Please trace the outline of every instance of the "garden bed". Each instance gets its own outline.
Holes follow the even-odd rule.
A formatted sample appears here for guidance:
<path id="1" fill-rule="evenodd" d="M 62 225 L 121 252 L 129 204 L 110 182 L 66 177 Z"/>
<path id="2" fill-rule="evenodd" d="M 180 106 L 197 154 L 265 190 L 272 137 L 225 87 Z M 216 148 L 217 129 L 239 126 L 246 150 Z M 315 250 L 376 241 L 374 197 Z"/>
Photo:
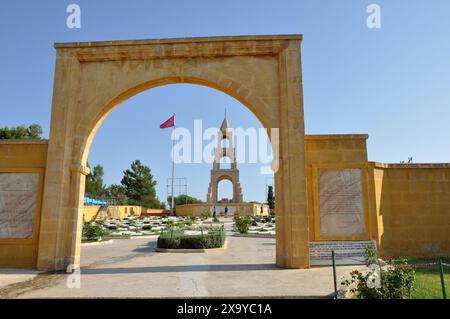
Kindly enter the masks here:
<path id="1" fill-rule="evenodd" d="M 186 249 L 191 250 L 196 249 L 201 250 L 219 248 L 223 247 L 225 243 L 225 232 L 223 228 L 215 228 L 211 227 L 206 230 L 201 230 L 196 233 L 186 233 L 185 231 L 178 229 L 172 229 L 165 232 L 158 237 L 157 246 L 158 249 Z"/>

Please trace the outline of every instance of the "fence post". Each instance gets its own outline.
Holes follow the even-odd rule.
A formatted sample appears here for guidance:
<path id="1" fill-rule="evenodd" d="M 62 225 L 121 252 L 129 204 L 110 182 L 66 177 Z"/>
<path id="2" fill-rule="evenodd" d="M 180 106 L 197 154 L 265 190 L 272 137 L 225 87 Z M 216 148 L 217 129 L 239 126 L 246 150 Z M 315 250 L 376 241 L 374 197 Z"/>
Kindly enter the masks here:
<path id="1" fill-rule="evenodd" d="M 442 262 L 442 258 L 439 258 L 439 268 L 441 283 L 443 298 L 443 299 L 447 299 L 445 284 L 444 277 L 444 272 Z"/>
<path id="2" fill-rule="evenodd" d="M 334 289 L 335 297 L 333 298 L 337 299 L 337 277 L 336 270 L 335 253 L 333 249 L 332 252 L 332 261 L 333 273 Z"/>

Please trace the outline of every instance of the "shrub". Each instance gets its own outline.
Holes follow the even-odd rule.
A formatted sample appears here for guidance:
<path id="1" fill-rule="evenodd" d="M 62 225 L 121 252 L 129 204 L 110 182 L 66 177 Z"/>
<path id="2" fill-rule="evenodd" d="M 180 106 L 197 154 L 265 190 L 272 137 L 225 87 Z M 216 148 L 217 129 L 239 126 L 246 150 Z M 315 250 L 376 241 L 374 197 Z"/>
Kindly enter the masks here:
<path id="1" fill-rule="evenodd" d="M 367 245 L 365 249 L 365 261 L 367 266 L 371 265 L 372 264 L 376 264 L 377 262 L 377 255 L 376 250 L 373 246 L 369 245 Z"/>
<path id="2" fill-rule="evenodd" d="M 407 263 L 407 260 L 403 258 L 398 258 L 390 261 L 386 266 L 381 261 L 376 264 L 377 268 L 379 271 L 379 286 L 375 285 L 377 275 L 373 269 L 364 274 L 356 270 L 350 273 L 352 279 L 346 280 L 342 283 L 350 288 L 350 291 L 355 294 L 357 298 L 364 299 L 401 299 L 410 298 L 415 279 L 415 272 L 413 267 Z"/>
<path id="3" fill-rule="evenodd" d="M 157 247 L 160 248 L 174 249 L 178 247 L 180 243 L 180 235 L 179 231 L 171 230 L 161 234 L 158 238 L 157 243 Z"/>
<path id="4" fill-rule="evenodd" d="M 143 225 L 142 229 L 145 230 L 151 230 L 152 228 L 152 226 L 150 225 Z"/>
<path id="5" fill-rule="evenodd" d="M 212 229 L 208 230 L 208 233 L 197 235 L 185 235 L 182 231 L 178 230 L 173 230 L 167 231 L 158 237 L 157 246 L 158 248 L 177 249 L 202 249 L 217 248 L 222 247 L 225 241 L 225 232 L 221 229 Z"/>
<path id="6" fill-rule="evenodd" d="M 83 226 L 82 233 L 82 237 L 88 240 L 96 240 L 101 239 L 101 237 L 106 235 L 107 231 L 100 225 L 95 223 L 96 222 L 93 222 L 89 223 L 85 223 Z"/>
<path id="7" fill-rule="evenodd" d="M 111 225 L 107 227 L 109 230 L 117 230 L 118 227 L 115 225 Z"/>
<path id="8" fill-rule="evenodd" d="M 239 216 L 235 216 L 235 223 L 236 227 L 239 232 L 239 233 L 244 234 L 248 233 L 249 227 L 251 223 L 251 219 L 247 216 L 242 216 L 244 217 Z"/>
<path id="9" fill-rule="evenodd" d="M 167 228 L 171 228 L 175 226 L 175 222 L 171 220 L 168 221 L 163 224 L 165 224 Z"/>
<path id="10" fill-rule="evenodd" d="M 263 223 L 267 223 L 271 222 L 272 218 L 268 216 L 264 216 L 262 221 Z"/>

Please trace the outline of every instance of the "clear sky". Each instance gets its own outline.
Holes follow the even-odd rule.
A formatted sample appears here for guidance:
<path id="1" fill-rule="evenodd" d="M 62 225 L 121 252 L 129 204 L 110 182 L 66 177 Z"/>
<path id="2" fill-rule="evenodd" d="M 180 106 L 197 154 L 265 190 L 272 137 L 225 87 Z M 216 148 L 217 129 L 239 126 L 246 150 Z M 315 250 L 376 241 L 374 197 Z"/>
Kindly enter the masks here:
<path id="1" fill-rule="evenodd" d="M 324 0 L 296 1 L 230 0 L 226 1 L 204 0 L 187 1 L 101 0 L 43 1 L 2 0 L 0 4 L 0 126 L 40 123 L 47 138 L 49 130 L 55 56 L 53 42 L 66 42 L 202 36 L 271 34 L 304 34 L 302 52 L 306 130 L 309 134 L 332 133 L 369 133 L 368 149 L 370 161 L 399 162 L 412 156 L 415 162 L 450 162 L 450 1 L 380 0 Z M 192 128 L 194 119 L 203 119 L 205 126 L 220 126 L 226 106 L 232 126 L 253 127 L 261 125 L 250 111 L 227 95 L 209 88 L 189 85 L 171 85 L 144 92 L 123 103 L 105 121 L 94 140 L 89 159 L 91 166 L 100 163 L 105 167 L 105 183 L 119 183 L 124 169 L 135 159 L 140 159 L 151 168 L 158 182 L 158 196 L 164 200 L 166 193 L 166 180 L 170 175 L 170 130 L 160 131 L 158 125 L 176 111 L 178 125 Z M 188 179 L 188 193 L 204 200 L 207 191 L 210 165 L 177 165 L 177 175 Z M 259 164 L 240 165 L 244 200 L 263 200 L 266 176 L 259 174 Z M 66 8 L 71 2 L 81 6 L 81 29 L 67 29 L 66 24 Z M 381 6 L 381 29 L 368 29 L 366 8 L 371 2 Z M 222 197 L 230 196 L 231 188 L 229 184 L 221 190 Z"/>

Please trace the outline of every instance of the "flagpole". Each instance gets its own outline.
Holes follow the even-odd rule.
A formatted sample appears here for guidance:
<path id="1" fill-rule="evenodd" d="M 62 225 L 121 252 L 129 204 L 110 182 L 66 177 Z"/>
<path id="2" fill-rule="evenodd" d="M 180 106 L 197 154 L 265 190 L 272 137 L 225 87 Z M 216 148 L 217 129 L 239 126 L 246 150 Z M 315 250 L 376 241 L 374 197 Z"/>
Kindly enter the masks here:
<path id="1" fill-rule="evenodd" d="M 175 171 L 174 154 L 175 138 L 173 138 L 172 141 L 173 141 L 172 150 L 172 174 L 171 193 L 171 208 L 173 212 L 175 212 L 174 205 L 174 177 Z M 176 122 L 175 118 L 175 114 L 173 114 L 174 118 L 173 132 L 175 132 Z"/>

